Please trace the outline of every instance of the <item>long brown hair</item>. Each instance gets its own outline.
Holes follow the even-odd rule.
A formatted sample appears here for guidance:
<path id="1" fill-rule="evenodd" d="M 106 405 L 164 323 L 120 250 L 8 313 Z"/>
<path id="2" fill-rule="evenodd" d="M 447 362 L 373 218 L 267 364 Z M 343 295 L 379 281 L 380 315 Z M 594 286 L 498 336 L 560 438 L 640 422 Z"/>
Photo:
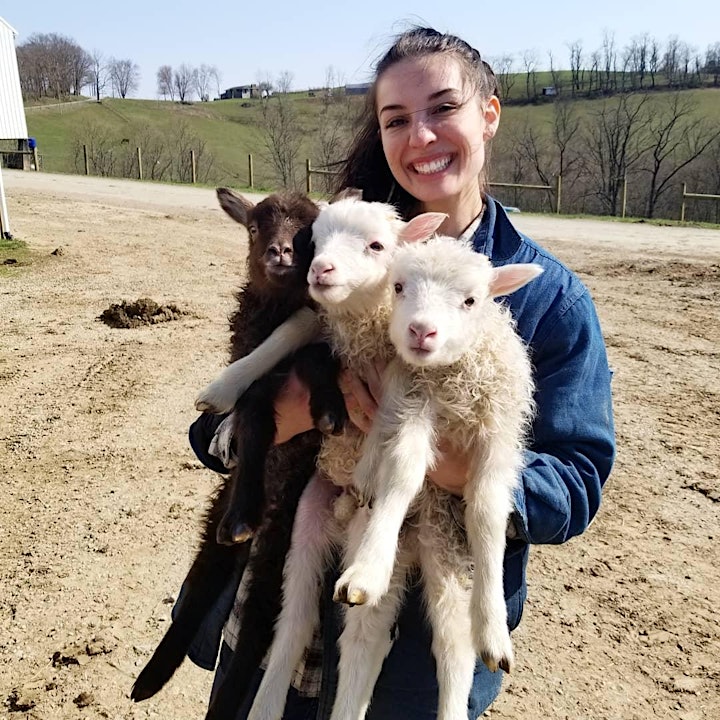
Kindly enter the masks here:
<path id="1" fill-rule="evenodd" d="M 399 35 L 393 44 L 376 65 L 374 81 L 367 95 L 360 128 L 351 146 L 348 157 L 334 184 L 335 191 L 350 187 L 362 189 L 364 200 L 389 202 L 396 206 L 402 215 L 408 219 L 419 212 L 419 202 L 396 182 L 387 163 L 382 146 L 376 104 L 376 89 L 378 80 L 386 70 L 402 60 L 438 54 L 450 54 L 458 59 L 465 71 L 465 80 L 473 93 L 485 98 L 498 94 L 497 82 L 490 66 L 483 60 L 478 51 L 457 36 L 441 33 L 428 27 L 416 27 Z"/>

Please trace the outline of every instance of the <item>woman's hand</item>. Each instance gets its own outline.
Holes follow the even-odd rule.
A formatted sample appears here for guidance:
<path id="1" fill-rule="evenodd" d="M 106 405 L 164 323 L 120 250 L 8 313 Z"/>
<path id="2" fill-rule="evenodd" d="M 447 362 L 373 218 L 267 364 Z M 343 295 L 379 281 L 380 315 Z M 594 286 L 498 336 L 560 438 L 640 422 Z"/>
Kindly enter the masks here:
<path id="1" fill-rule="evenodd" d="M 363 382 L 357 375 L 347 369 L 342 372 L 339 381 L 340 388 L 343 395 L 348 415 L 352 423 L 365 434 L 369 432 L 380 401 L 382 396 L 382 383 L 381 378 L 385 368 L 384 364 L 377 363 L 371 366 L 369 370 L 367 382 Z"/>
<path id="2" fill-rule="evenodd" d="M 309 406 L 310 394 L 309 389 L 300 380 L 293 369 L 275 402 L 276 429 L 275 444 L 281 444 L 301 433 L 313 429 L 314 425 Z"/>

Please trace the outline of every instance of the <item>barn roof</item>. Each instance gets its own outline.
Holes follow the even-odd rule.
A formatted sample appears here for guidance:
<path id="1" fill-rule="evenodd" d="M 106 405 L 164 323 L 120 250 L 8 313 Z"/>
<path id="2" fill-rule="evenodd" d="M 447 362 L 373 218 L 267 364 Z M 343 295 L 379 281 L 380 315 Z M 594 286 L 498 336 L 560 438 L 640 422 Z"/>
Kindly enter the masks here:
<path id="1" fill-rule="evenodd" d="M 0 16 L 0 139 L 23 139 L 28 137 L 28 133 L 20 82 L 15 44 L 15 38 L 17 31 Z"/>

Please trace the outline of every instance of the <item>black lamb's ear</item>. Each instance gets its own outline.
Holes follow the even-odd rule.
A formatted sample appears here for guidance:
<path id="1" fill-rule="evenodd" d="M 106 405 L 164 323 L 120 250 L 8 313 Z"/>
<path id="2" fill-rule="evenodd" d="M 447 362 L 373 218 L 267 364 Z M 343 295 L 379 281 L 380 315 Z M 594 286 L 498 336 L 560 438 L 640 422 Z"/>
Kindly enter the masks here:
<path id="1" fill-rule="evenodd" d="M 250 212 L 254 207 L 253 203 L 241 195 L 228 188 L 221 187 L 216 189 L 217 198 L 222 208 L 232 219 L 246 227 L 248 223 L 248 216 Z"/>
<path id="2" fill-rule="evenodd" d="M 361 189 L 349 187 L 343 189 L 334 195 L 329 201 L 330 204 L 337 202 L 341 200 L 348 199 L 363 200 L 363 192 Z"/>

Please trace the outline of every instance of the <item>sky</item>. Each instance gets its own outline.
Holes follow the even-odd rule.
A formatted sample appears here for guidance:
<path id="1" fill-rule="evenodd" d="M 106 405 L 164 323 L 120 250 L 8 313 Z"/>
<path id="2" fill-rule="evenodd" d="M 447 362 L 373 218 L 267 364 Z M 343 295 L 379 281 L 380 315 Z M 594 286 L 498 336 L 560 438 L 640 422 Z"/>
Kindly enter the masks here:
<path id="1" fill-rule="evenodd" d="M 252 4 L 214 0 L 208 4 L 179 0 L 123 0 L 114 3 L 95 0 L 33 0 L 1 0 L 0 16 L 18 31 L 17 45 L 35 33 L 56 33 L 70 38 L 88 52 L 100 51 L 107 58 L 130 59 L 140 67 L 140 87 L 135 97 L 156 98 L 156 70 L 162 65 L 213 65 L 219 70 L 222 89 L 291 73 L 293 91 L 324 86 L 329 67 L 343 84 L 370 81 L 374 63 L 390 45 L 394 35 L 413 24 L 423 24 L 461 36 L 489 60 L 512 53 L 520 70 L 523 53 L 535 51 L 539 69 L 548 68 L 548 52 L 553 54 L 555 68 L 569 69 L 569 44 L 579 41 L 587 53 L 602 47 L 604 33 L 611 33 L 619 50 L 644 33 L 664 43 L 671 35 L 704 53 L 709 44 L 720 42 L 720 5 L 717 0 L 694 0 L 686 6 L 673 0 L 611 0 L 578 8 L 577 0 L 495 2 L 424 0 L 365 0 L 358 3 L 342 0 L 313 2 L 266 0 Z"/>

